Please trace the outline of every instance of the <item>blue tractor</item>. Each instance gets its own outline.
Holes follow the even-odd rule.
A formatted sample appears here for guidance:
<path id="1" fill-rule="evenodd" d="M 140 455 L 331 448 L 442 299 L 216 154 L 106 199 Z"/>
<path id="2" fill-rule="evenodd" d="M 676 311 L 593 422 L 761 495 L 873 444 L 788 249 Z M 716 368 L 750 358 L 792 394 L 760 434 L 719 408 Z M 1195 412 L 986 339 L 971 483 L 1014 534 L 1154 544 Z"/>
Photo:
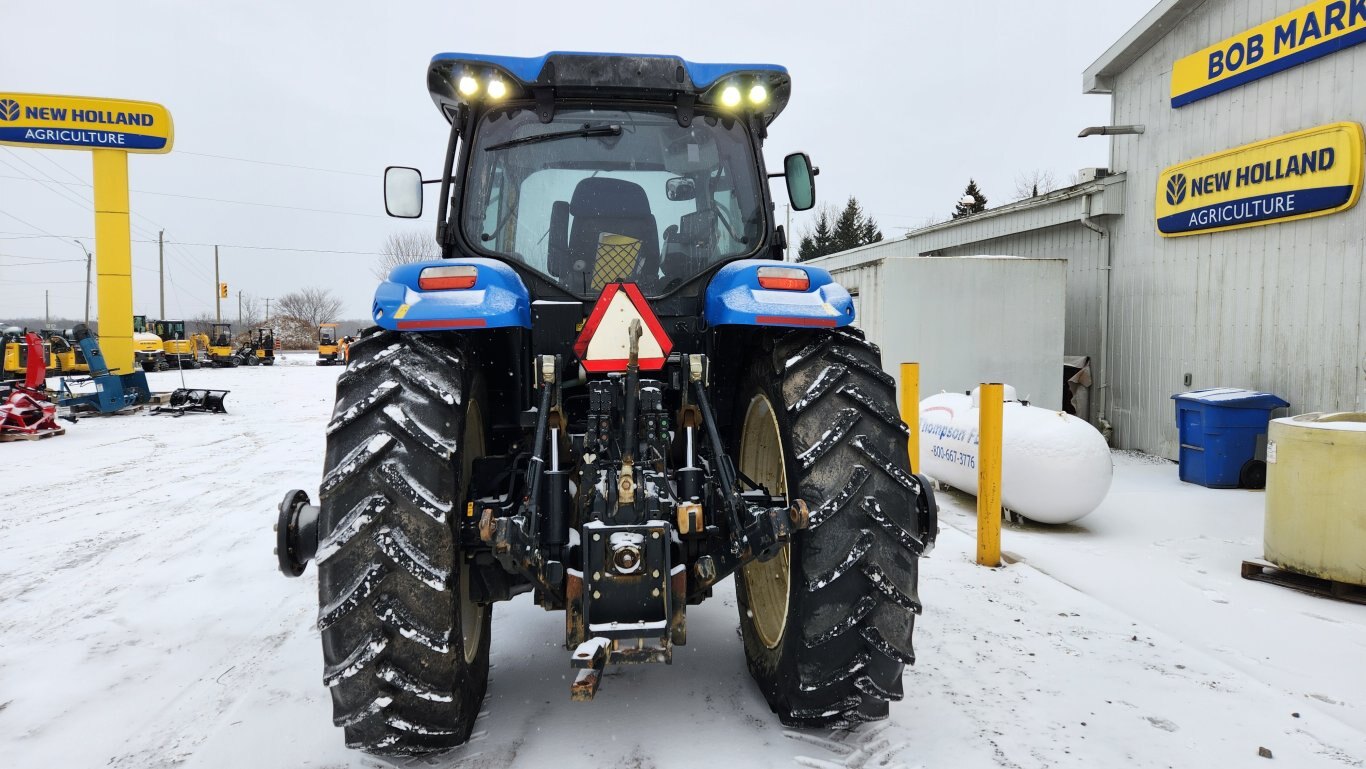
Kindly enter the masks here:
<path id="1" fill-rule="evenodd" d="M 605 665 L 670 661 L 673 647 L 686 642 L 686 609 L 709 598 L 723 579 L 735 575 L 739 626 L 749 670 L 772 709 L 787 726 L 820 727 L 882 719 L 903 695 L 902 667 L 912 663 L 919 557 L 934 545 L 938 512 L 927 482 L 909 471 L 906 426 L 897 415 L 894 382 L 854 322 L 852 298 L 823 268 L 783 261 L 787 235 L 777 224 L 768 179 L 783 176 L 793 209 L 813 206 L 815 168 L 798 152 L 769 173 L 761 150 L 771 125 L 788 103 L 791 79 L 779 65 L 699 64 L 673 56 L 565 53 L 525 58 L 446 53 L 433 57 L 426 77 L 432 98 L 451 128 L 439 179 L 402 166 L 385 170 L 385 209 L 395 217 L 421 216 L 424 184 L 438 184 L 436 237 L 444 258 L 399 266 L 375 293 L 372 328 L 352 344 L 348 366 L 338 380 L 318 506 L 296 489 L 280 505 L 276 547 L 282 572 L 294 577 L 316 560 L 326 684 L 349 746 L 382 755 L 441 751 L 468 740 L 489 680 L 492 605 L 527 592 L 544 609 L 563 612 L 574 700 L 594 697 Z"/>

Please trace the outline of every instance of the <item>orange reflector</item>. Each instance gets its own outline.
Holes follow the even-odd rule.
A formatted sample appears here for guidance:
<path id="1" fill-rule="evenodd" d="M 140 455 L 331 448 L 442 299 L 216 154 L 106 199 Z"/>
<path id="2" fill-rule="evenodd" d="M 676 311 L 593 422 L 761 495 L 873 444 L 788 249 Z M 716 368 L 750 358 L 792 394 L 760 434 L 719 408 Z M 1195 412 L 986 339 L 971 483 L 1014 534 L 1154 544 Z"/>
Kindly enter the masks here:
<path id="1" fill-rule="evenodd" d="M 805 270 L 799 268 L 785 267 L 761 267 L 757 269 L 758 282 L 762 288 L 772 290 L 808 291 L 810 284 L 809 277 Z"/>
<path id="2" fill-rule="evenodd" d="M 468 289 L 474 287 L 478 273 L 477 267 L 468 265 L 429 267 L 422 270 L 418 281 L 420 290 L 437 290 Z"/>

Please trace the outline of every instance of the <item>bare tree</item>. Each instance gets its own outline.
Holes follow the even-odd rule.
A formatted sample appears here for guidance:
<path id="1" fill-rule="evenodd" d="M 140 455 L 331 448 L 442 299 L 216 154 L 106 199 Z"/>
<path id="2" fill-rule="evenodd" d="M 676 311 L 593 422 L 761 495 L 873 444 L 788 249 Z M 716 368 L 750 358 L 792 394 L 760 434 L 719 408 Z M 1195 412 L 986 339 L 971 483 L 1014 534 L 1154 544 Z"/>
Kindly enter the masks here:
<path id="1" fill-rule="evenodd" d="M 1051 171 L 1039 169 L 1017 174 L 1016 181 L 1015 195 L 1016 199 L 1025 199 L 1046 194 L 1058 188 L 1057 180 Z"/>
<path id="2" fill-rule="evenodd" d="M 276 301 L 277 310 L 273 310 L 271 324 L 277 331 L 277 337 L 285 347 L 292 349 L 309 348 L 315 343 L 317 328 L 321 323 L 336 321 L 343 303 L 326 288 L 306 288 L 285 295 Z"/>
<path id="3" fill-rule="evenodd" d="M 400 265 L 439 257 L 439 252 L 434 238 L 430 233 L 423 230 L 407 230 L 391 233 L 386 239 L 382 247 L 383 256 L 374 264 L 373 272 L 380 281 L 387 280 L 392 269 Z"/>
<path id="4" fill-rule="evenodd" d="M 338 316 L 343 303 L 327 289 L 319 288 L 305 288 L 285 295 L 277 300 L 277 316 L 295 319 L 309 323 L 315 327 L 320 323 L 332 321 Z"/>

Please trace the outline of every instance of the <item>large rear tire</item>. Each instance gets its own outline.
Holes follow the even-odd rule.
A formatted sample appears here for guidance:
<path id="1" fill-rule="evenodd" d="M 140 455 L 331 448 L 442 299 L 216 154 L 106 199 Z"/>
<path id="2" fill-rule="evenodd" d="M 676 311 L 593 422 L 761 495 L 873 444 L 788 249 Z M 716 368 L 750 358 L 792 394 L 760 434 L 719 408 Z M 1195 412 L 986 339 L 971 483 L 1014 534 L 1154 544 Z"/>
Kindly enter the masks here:
<path id="1" fill-rule="evenodd" d="M 896 413 L 894 381 L 880 368 L 880 352 L 854 329 L 829 332 L 793 332 L 749 356 L 753 362 L 737 405 L 734 450 L 740 472 L 774 494 L 790 494 L 809 503 L 810 523 L 776 559 L 749 564 L 736 575 L 740 625 L 749 670 L 771 707 L 785 725 L 801 727 L 846 726 L 887 717 L 889 702 L 903 698 L 902 668 L 914 662 L 912 636 L 915 615 L 919 612 L 917 559 L 934 533 L 921 532 L 922 520 L 916 513 L 919 495 L 930 493 L 908 469 L 907 428 Z"/>
<path id="2" fill-rule="evenodd" d="M 325 660 L 324 682 L 331 688 L 335 724 L 344 728 L 348 746 L 383 755 L 408 755 L 441 751 L 469 739 L 488 682 L 490 606 L 471 602 L 468 573 L 455 534 L 471 462 L 484 451 L 483 388 L 457 338 L 379 331 L 357 342 L 350 366 L 338 379 L 336 408 L 328 432 L 326 468 L 321 488 L 319 563 L 320 622 Z"/>

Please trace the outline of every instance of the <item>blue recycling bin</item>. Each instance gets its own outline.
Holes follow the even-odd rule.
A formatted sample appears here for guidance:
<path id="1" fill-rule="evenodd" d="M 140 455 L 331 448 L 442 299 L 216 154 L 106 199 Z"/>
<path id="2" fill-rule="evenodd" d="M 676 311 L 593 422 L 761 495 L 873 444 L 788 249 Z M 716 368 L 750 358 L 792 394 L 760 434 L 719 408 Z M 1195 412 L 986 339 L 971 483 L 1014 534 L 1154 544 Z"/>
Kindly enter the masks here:
<path id="1" fill-rule="evenodd" d="M 1213 488 L 1237 488 L 1246 465 L 1252 477 L 1256 477 L 1255 467 L 1249 464 L 1255 457 L 1258 437 L 1267 432 L 1271 411 L 1290 406 L 1288 402 L 1272 394 L 1236 388 L 1211 388 L 1172 395 L 1176 405 L 1176 419 L 1179 435 L 1179 476 L 1181 480 Z M 1253 480 L 1251 487 L 1259 487 Z"/>

